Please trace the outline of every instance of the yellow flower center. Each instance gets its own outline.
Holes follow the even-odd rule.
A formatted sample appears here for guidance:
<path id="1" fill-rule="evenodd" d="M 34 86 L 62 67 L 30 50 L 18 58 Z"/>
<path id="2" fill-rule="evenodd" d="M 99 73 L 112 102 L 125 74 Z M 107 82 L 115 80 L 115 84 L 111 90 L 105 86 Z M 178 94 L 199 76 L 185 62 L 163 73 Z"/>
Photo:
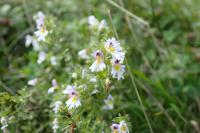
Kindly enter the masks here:
<path id="1" fill-rule="evenodd" d="M 120 129 L 121 131 L 125 132 L 126 130 L 126 126 L 122 126 Z"/>
<path id="2" fill-rule="evenodd" d="M 118 130 L 116 129 L 115 128 L 113 133 L 118 133 Z"/>
<path id="3" fill-rule="evenodd" d="M 120 64 L 116 64 L 113 66 L 116 71 L 120 71 L 121 67 L 121 65 Z"/>
<path id="4" fill-rule="evenodd" d="M 72 100 L 73 103 L 76 103 L 77 99 L 76 97 L 73 97 Z"/>
<path id="5" fill-rule="evenodd" d="M 45 34 L 46 30 L 47 29 L 43 26 L 43 28 L 42 26 L 40 30 L 42 34 Z"/>
<path id="6" fill-rule="evenodd" d="M 113 47 L 109 47 L 108 49 L 111 53 L 115 52 L 115 48 Z"/>
<path id="7" fill-rule="evenodd" d="M 112 105 L 113 103 L 110 99 L 108 102 L 108 105 Z"/>
<path id="8" fill-rule="evenodd" d="M 101 64 L 100 63 L 102 59 L 101 56 L 97 56 L 96 58 L 97 64 Z"/>

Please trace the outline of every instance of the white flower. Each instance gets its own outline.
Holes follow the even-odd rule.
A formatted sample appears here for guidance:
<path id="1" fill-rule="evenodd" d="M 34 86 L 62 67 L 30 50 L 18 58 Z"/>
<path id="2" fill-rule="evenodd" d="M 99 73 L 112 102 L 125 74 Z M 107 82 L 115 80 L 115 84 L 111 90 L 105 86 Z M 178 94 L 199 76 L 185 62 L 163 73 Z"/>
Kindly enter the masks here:
<path id="1" fill-rule="evenodd" d="M 2 124 L 1 130 L 4 130 L 8 125 L 7 121 L 5 117 L 1 117 L 1 126 Z"/>
<path id="2" fill-rule="evenodd" d="M 129 133 L 129 130 L 125 121 L 120 121 L 119 128 L 120 133 Z"/>
<path id="3" fill-rule="evenodd" d="M 114 107 L 114 98 L 110 95 L 107 97 L 108 98 L 104 100 L 105 104 L 106 104 L 103 108 L 103 109 L 108 110 L 112 110 Z"/>
<path id="4" fill-rule="evenodd" d="M 50 59 L 51 64 L 54 66 L 58 65 L 57 64 L 57 60 L 55 56 L 52 56 Z"/>
<path id="5" fill-rule="evenodd" d="M 81 106 L 80 97 L 79 99 L 78 92 L 74 89 L 77 87 L 69 85 L 68 85 L 64 91 L 63 92 L 64 94 L 68 94 L 69 96 L 69 98 L 67 102 L 66 103 L 67 106 L 70 111 L 72 108 L 76 108 L 80 106 Z"/>
<path id="6" fill-rule="evenodd" d="M 99 23 L 99 22 L 96 18 L 96 17 L 92 15 L 88 17 L 88 24 L 92 27 L 98 27 Z"/>
<path id="7" fill-rule="evenodd" d="M 123 79 L 124 79 L 123 73 L 125 72 L 125 65 L 122 65 L 120 62 L 120 60 L 114 58 L 114 59 L 111 60 L 112 66 L 111 75 L 112 73 L 113 78 L 117 78 L 118 80 Z"/>
<path id="8" fill-rule="evenodd" d="M 54 78 L 52 81 L 52 88 L 51 86 L 48 90 L 48 94 L 50 94 L 54 92 L 55 92 L 56 89 L 58 85 L 57 84 L 56 80 Z"/>
<path id="9" fill-rule="evenodd" d="M 88 19 L 88 23 L 91 29 L 98 29 L 96 30 L 100 31 L 104 29 L 107 29 L 107 25 L 105 20 L 104 19 L 100 21 L 102 22 L 100 22 L 98 21 L 96 17 L 92 15 L 93 16 L 89 16 Z"/>
<path id="10" fill-rule="evenodd" d="M 87 88 L 87 85 L 85 84 L 80 85 L 78 88 L 84 90 L 88 89 Z"/>
<path id="11" fill-rule="evenodd" d="M 43 12 L 39 11 L 36 15 L 36 25 L 37 29 L 39 29 L 44 26 L 44 24 L 45 16 Z"/>
<path id="12" fill-rule="evenodd" d="M 96 77 L 92 77 L 92 79 L 91 77 L 89 81 L 93 83 L 96 83 L 97 82 L 97 78 Z"/>
<path id="13" fill-rule="evenodd" d="M 35 86 L 38 80 L 37 78 L 33 79 L 28 81 L 28 85 Z"/>
<path id="14" fill-rule="evenodd" d="M 68 85 L 64 91 L 63 90 L 63 94 L 73 95 L 71 94 L 76 93 L 75 87 L 76 89 L 76 87 L 72 85 Z"/>
<path id="15" fill-rule="evenodd" d="M 94 89 L 91 93 L 91 95 L 99 93 L 99 90 L 98 89 Z"/>
<path id="16" fill-rule="evenodd" d="M 56 79 L 53 79 L 52 82 L 52 86 L 57 87 L 58 85 Z"/>
<path id="17" fill-rule="evenodd" d="M 110 126 L 110 127 L 112 131 L 112 133 L 119 133 L 119 124 L 115 124 L 115 123 Z"/>
<path id="18" fill-rule="evenodd" d="M 78 77 L 77 73 L 72 73 L 72 78 L 76 79 Z"/>
<path id="19" fill-rule="evenodd" d="M 32 41 L 32 36 L 30 35 L 26 35 L 25 40 L 25 46 L 28 47 L 31 45 Z"/>
<path id="20" fill-rule="evenodd" d="M 100 31 L 104 29 L 107 29 L 107 24 L 105 20 L 103 19 L 100 23 L 98 27 L 99 32 Z"/>
<path id="21" fill-rule="evenodd" d="M 26 41 L 25 42 L 25 46 L 28 47 L 32 44 L 33 45 L 33 49 L 36 51 L 39 51 L 41 48 L 38 41 L 33 37 L 30 35 L 26 35 L 25 39 Z"/>
<path id="22" fill-rule="evenodd" d="M 54 104 L 53 112 L 54 111 L 56 113 L 57 113 L 62 104 L 62 102 L 60 101 L 56 101 Z"/>
<path id="23" fill-rule="evenodd" d="M 48 90 L 48 94 L 54 93 L 55 91 L 55 87 L 50 87 Z"/>
<path id="24" fill-rule="evenodd" d="M 88 53 L 88 49 L 84 49 L 80 51 L 79 50 L 78 54 L 80 57 L 80 58 L 84 59 L 88 59 L 90 57 L 86 54 Z"/>
<path id="25" fill-rule="evenodd" d="M 66 103 L 66 105 L 67 105 L 69 110 L 71 110 L 73 108 L 79 108 L 77 107 L 81 106 L 81 104 L 80 100 L 78 96 L 74 95 L 75 96 L 71 96 Z"/>
<path id="26" fill-rule="evenodd" d="M 114 38 L 110 38 L 106 40 L 104 47 L 108 52 L 112 54 L 113 57 L 121 61 L 122 62 L 123 62 L 125 55 L 125 53 L 123 52 L 119 42 Z"/>
<path id="27" fill-rule="evenodd" d="M 53 122 L 53 127 L 52 128 L 54 133 L 56 133 L 56 131 L 59 127 L 58 123 L 58 119 L 56 117 Z"/>
<path id="28" fill-rule="evenodd" d="M 45 38 L 48 34 L 48 32 L 44 26 L 41 26 L 43 27 L 39 27 L 41 28 L 36 31 L 33 33 L 37 36 L 38 40 L 39 41 L 45 41 Z"/>
<path id="29" fill-rule="evenodd" d="M 95 59 L 95 62 L 91 65 L 89 69 L 92 71 L 90 72 L 96 72 L 94 71 L 98 72 L 101 71 L 106 68 L 106 66 L 103 59 L 103 53 L 99 50 L 98 50 L 94 52 L 93 55 Z"/>
<path id="30" fill-rule="evenodd" d="M 48 32 L 46 28 L 44 23 L 45 19 L 45 15 L 40 11 L 39 11 L 36 16 L 36 25 L 37 31 L 34 32 L 34 33 L 37 37 L 39 42 L 40 41 L 45 41 L 45 37 L 47 36 Z"/>
<path id="31" fill-rule="evenodd" d="M 40 64 L 44 61 L 45 61 L 46 57 L 46 53 L 42 51 L 40 53 L 39 51 L 37 63 Z"/>

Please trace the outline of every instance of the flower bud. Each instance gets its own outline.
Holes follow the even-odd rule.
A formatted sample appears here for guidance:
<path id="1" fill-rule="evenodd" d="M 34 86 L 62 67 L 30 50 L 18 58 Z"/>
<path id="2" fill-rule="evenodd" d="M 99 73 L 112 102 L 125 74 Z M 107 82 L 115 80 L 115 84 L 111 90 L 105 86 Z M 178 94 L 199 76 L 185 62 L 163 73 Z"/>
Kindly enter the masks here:
<path id="1" fill-rule="evenodd" d="M 76 79 L 78 77 L 77 74 L 78 73 L 73 73 L 72 76 L 72 78 Z"/>
<path id="2" fill-rule="evenodd" d="M 106 89 L 109 89 L 112 85 L 112 83 L 110 79 L 108 78 L 106 78 L 105 83 Z"/>

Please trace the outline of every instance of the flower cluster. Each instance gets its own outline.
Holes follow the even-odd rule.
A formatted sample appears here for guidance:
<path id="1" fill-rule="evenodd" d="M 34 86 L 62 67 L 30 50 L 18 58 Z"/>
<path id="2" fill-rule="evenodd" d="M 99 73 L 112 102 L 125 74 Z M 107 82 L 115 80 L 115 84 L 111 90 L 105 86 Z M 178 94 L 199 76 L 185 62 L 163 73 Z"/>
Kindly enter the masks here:
<path id="1" fill-rule="evenodd" d="M 71 115 L 77 115 L 76 114 L 78 109 L 83 110 L 79 108 L 83 106 L 83 108 L 89 104 L 88 99 L 96 100 L 95 96 L 103 98 L 99 101 L 98 106 L 90 104 L 92 107 L 97 107 L 99 111 L 104 112 L 110 110 L 114 110 L 116 98 L 109 93 L 111 91 L 108 91 L 105 93 L 100 90 L 105 88 L 99 85 L 101 80 L 108 82 L 109 77 L 112 77 L 118 80 L 124 79 L 125 67 L 123 64 L 125 56 L 125 53 L 119 41 L 113 37 L 107 36 L 110 34 L 105 34 L 103 38 L 99 37 L 95 42 L 98 43 L 93 47 L 86 48 L 78 52 L 78 54 L 83 61 L 86 61 L 84 68 L 81 71 L 80 77 L 78 72 L 72 72 L 72 79 L 68 85 L 60 85 L 54 78 L 51 82 L 51 86 L 48 90 L 47 93 L 52 97 L 53 101 L 52 108 L 52 112 L 54 116 L 52 120 L 52 128 L 54 133 L 57 132 L 62 124 L 59 124 L 63 121 L 60 121 L 60 112 L 65 111 Z M 49 58 L 49 54 L 43 51 L 50 48 L 47 47 L 45 50 L 45 46 L 38 44 L 46 41 L 51 40 L 50 35 L 49 39 L 46 39 L 48 32 L 45 22 L 46 16 L 42 12 L 38 12 L 35 18 L 36 20 L 36 27 L 37 31 L 35 31 L 33 36 L 27 35 L 26 38 L 26 46 L 30 46 L 32 44 L 34 49 L 38 54 L 37 63 L 42 65 L 43 62 Z M 97 33 L 98 36 L 104 35 L 104 32 L 110 32 L 105 20 L 98 21 L 95 16 L 89 16 L 88 19 L 89 29 L 93 32 Z M 128 133 L 128 127 L 123 119 L 119 124 L 113 124 L 110 129 L 115 133 Z M 52 66 L 58 65 L 57 58 L 51 55 L 50 60 L 49 60 Z M 28 81 L 28 85 L 34 86 L 39 83 L 37 78 Z M 105 73 L 107 77 L 99 78 L 101 73 Z M 85 111 L 89 112 L 90 108 Z M 72 116 L 72 120 L 74 117 Z M 47 27 L 50 28 L 50 26 Z"/>
<path id="2" fill-rule="evenodd" d="M 35 19 L 36 23 L 36 27 L 37 31 L 34 32 L 34 35 L 36 36 L 26 35 L 25 39 L 26 39 L 25 43 L 25 47 L 26 45 L 27 47 L 31 45 L 32 43 L 34 50 L 38 51 L 42 48 L 41 47 L 39 43 L 41 41 L 45 41 L 45 38 L 48 34 L 48 30 L 46 29 L 45 22 L 45 17 L 44 12 L 43 14 L 40 10 L 36 15 L 35 17 L 36 21 Z"/>
<path id="3" fill-rule="evenodd" d="M 94 52 L 91 54 L 94 60 L 92 64 L 91 64 L 89 68 L 91 72 L 99 72 L 104 71 L 107 67 L 109 71 L 110 69 L 111 71 L 110 72 L 113 78 L 115 78 L 119 80 L 124 79 L 125 65 L 123 65 L 123 62 L 125 57 L 125 53 L 122 48 L 119 41 L 118 41 L 113 37 L 111 37 L 101 43 L 95 47 Z M 100 22 L 93 16 L 89 16 L 88 21 L 90 28 L 91 29 L 95 32 L 96 28 L 99 32 L 103 26 L 108 30 L 108 28 L 104 19 Z M 118 124 L 114 123 L 111 127 L 111 130 L 115 133 L 127 133 L 129 132 L 128 127 L 124 120 L 123 120 Z M 111 96 L 113 95 L 108 95 L 108 96 L 104 101 L 105 105 L 103 106 L 103 110 L 110 110 L 114 109 L 114 103 L 115 99 Z M 89 48 L 79 51 L 78 55 L 83 59 L 86 60 L 90 60 L 89 52 L 94 49 L 93 48 L 87 49 Z M 96 84 L 97 80 L 94 75 L 90 80 L 92 82 Z M 96 89 L 94 89 L 92 93 L 93 94 L 100 92 Z M 84 71 L 84 76 L 85 74 L 85 69 Z"/>
<path id="4" fill-rule="evenodd" d="M 112 68 L 111 70 L 111 74 L 113 78 L 117 78 L 119 80 L 124 79 L 124 77 L 123 75 L 125 71 L 125 65 L 122 64 L 124 60 L 125 56 L 125 54 L 122 49 L 119 42 L 113 37 L 113 38 L 106 39 L 104 47 L 108 53 L 110 53 L 112 55 L 112 59 L 110 60 Z M 97 50 L 93 52 L 92 55 L 95 60 L 91 66 L 88 68 L 92 71 L 90 72 L 98 72 L 103 71 L 106 67 L 106 65 L 104 61 L 104 53 L 102 51 L 104 50 Z M 87 53 L 88 53 L 88 51 L 87 49 L 83 49 L 78 53 L 81 58 L 84 59 L 88 59 L 89 57 Z"/>
<path id="5" fill-rule="evenodd" d="M 25 46 L 28 47 L 32 44 L 34 50 L 38 52 L 38 58 L 37 63 L 39 64 L 43 63 L 46 59 L 47 58 L 47 54 L 43 51 L 43 46 L 42 48 L 41 42 L 46 42 L 46 38 L 49 32 L 48 33 L 47 27 L 45 23 L 46 23 L 46 17 L 44 13 L 40 11 L 34 16 L 34 17 L 36 24 L 36 30 L 33 35 L 29 35 L 29 34 L 25 36 Z M 52 65 L 56 65 L 57 62 L 56 61 L 55 57 L 51 57 L 51 63 Z"/>
<path id="6" fill-rule="evenodd" d="M 120 42 L 118 41 L 113 37 L 112 38 L 108 38 L 104 43 L 103 41 L 104 47 L 104 49 L 100 49 L 96 50 L 92 53 L 92 55 L 95 60 L 89 68 L 91 71 L 92 72 L 98 72 L 103 71 L 106 67 L 105 61 L 103 61 L 108 59 L 103 55 L 106 55 L 108 53 L 110 54 L 112 58 L 110 61 L 112 67 L 111 72 L 111 74 L 113 78 L 117 78 L 119 80 L 124 79 L 124 77 L 123 75 L 125 71 L 125 65 L 123 65 L 123 62 L 125 57 L 125 53 L 120 45 Z M 94 16 L 90 16 L 88 19 L 88 22 L 90 26 L 90 28 L 98 27 L 104 24 L 101 24 L 102 23 L 106 23 L 105 20 L 102 20 L 99 24 L 99 22 Z M 84 49 L 80 51 L 79 51 L 78 55 L 83 59 L 89 59 L 88 51 L 89 51 L 88 49 Z M 101 48 L 103 47 L 99 46 L 97 46 Z M 106 53 L 105 51 L 106 49 Z"/>
<path id="7" fill-rule="evenodd" d="M 114 38 L 109 38 L 105 43 L 104 48 L 105 46 L 105 48 L 112 56 L 111 62 L 112 66 L 111 75 L 112 73 L 113 78 L 117 78 L 119 80 L 124 78 L 123 75 L 123 74 L 125 71 L 125 65 L 122 65 L 123 62 L 125 57 L 125 53 L 123 52 L 119 42 Z"/>
<path id="8" fill-rule="evenodd" d="M 127 125 L 125 121 L 120 121 L 120 123 L 119 124 L 113 123 L 111 126 L 112 133 L 129 133 L 129 131 Z"/>

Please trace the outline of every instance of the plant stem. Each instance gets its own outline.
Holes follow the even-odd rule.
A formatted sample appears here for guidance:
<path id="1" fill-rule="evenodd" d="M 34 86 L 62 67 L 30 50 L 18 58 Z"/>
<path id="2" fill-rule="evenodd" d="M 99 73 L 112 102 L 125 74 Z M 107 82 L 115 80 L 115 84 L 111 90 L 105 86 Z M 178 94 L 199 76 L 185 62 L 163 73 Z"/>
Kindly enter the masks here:
<path id="1" fill-rule="evenodd" d="M 112 5 L 124 12 L 128 15 L 135 19 L 136 20 L 141 23 L 145 26 L 148 26 L 149 25 L 148 22 L 139 17 L 127 10 L 122 7 L 113 1 L 111 0 L 107 0 L 107 2 L 108 2 Z"/>
<path id="2" fill-rule="evenodd" d="M 131 71 L 130 67 L 126 58 L 125 59 L 127 66 L 127 68 L 131 78 L 131 80 L 133 87 L 134 88 L 138 99 L 143 112 L 146 120 L 149 127 L 150 132 L 153 133 L 153 131 L 149 120 L 147 114 L 145 110 L 145 108 L 142 102 L 141 97 L 140 95 L 137 87 L 134 80 L 133 75 L 131 72 Z"/>
<path id="3" fill-rule="evenodd" d="M 4 84 L 0 79 L 0 86 L 3 86 L 1 87 L 5 89 L 5 90 L 13 95 L 15 94 L 15 92 Z"/>
<path id="4" fill-rule="evenodd" d="M 134 88 L 138 99 L 143 112 L 149 128 L 150 132 L 153 133 L 153 131 L 149 120 L 147 116 L 147 113 L 146 112 L 143 104 L 139 93 L 137 87 L 133 78 L 133 76 L 131 72 L 131 70 L 128 63 L 127 59 L 125 57 L 125 59 L 128 69 L 129 74 L 130 74 L 133 87 Z M 110 12 L 109 10 L 108 13 L 112 26 L 114 32 L 116 37 L 117 37 L 118 41 L 119 39 L 115 26 L 114 26 Z"/>

